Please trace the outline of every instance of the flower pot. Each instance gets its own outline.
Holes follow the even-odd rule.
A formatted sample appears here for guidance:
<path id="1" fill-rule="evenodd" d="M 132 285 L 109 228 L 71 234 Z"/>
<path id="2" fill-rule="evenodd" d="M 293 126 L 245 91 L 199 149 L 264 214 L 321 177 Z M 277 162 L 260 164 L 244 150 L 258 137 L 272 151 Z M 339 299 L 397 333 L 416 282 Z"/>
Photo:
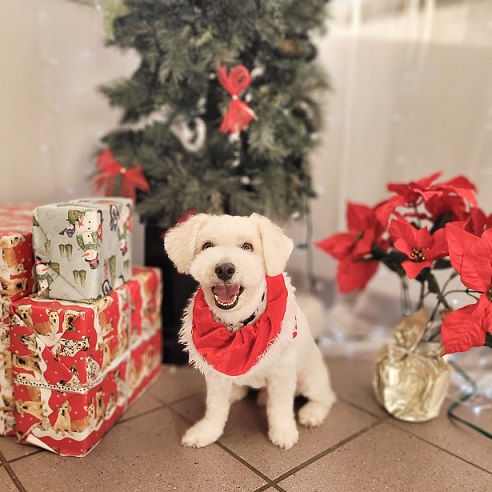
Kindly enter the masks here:
<path id="1" fill-rule="evenodd" d="M 376 398 L 389 414 L 403 421 L 418 422 L 424 422 L 437 417 L 449 388 L 451 373 L 451 368 L 448 362 L 441 356 L 442 346 L 437 343 L 420 342 L 418 346 L 411 351 L 404 347 L 397 345 L 388 345 L 382 348 L 376 360 L 375 372 L 373 380 L 373 387 Z"/>

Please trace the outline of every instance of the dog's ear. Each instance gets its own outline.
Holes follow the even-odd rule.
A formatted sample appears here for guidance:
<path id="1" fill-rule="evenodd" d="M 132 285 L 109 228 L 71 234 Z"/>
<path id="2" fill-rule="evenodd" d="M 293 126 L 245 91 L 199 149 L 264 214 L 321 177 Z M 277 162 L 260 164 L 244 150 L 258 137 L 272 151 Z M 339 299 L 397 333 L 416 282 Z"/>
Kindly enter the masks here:
<path id="1" fill-rule="evenodd" d="M 285 269 L 287 261 L 293 249 L 293 241 L 284 234 L 281 228 L 274 224 L 270 219 L 255 213 L 249 216 L 256 224 L 258 228 L 262 242 L 263 256 L 265 266 L 267 275 L 272 276 L 280 275 Z"/>
<path id="2" fill-rule="evenodd" d="M 197 214 L 189 218 L 185 221 L 170 229 L 166 234 L 164 240 L 164 247 L 169 257 L 180 273 L 189 274 L 190 267 L 195 255 L 196 243 L 197 236 L 201 228 L 208 220 L 208 214 Z"/>

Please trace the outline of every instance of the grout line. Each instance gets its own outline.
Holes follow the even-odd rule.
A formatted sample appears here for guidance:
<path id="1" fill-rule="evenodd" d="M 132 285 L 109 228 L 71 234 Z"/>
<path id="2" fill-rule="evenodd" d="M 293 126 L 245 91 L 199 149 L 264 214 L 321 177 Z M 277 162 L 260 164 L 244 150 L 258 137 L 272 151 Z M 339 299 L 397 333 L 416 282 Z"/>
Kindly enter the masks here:
<path id="1" fill-rule="evenodd" d="M 284 489 L 277 484 L 273 484 L 273 487 L 279 491 L 280 492 L 286 492 L 285 489 Z"/>
<path id="2" fill-rule="evenodd" d="M 42 449 L 35 449 L 37 450 L 33 450 L 33 452 L 14 458 L 8 461 L 9 464 L 13 463 L 18 461 L 32 456 L 40 453 L 45 451 Z M 22 444 L 18 444 L 21 445 L 22 447 Z"/>
<path id="3" fill-rule="evenodd" d="M 465 458 L 454 453 L 447 449 L 446 449 L 427 439 L 415 434 L 408 430 L 400 427 L 394 422 L 392 420 L 388 420 L 388 423 L 395 428 L 404 432 L 411 436 L 431 445 L 436 448 L 454 457 L 459 459 L 464 462 L 488 474 L 488 475 L 492 475 L 492 472 L 472 462 Z"/>
<path id="4" fill-rule="evenodd" d="M 33 455 L 33 454 L 37 454 L 42 452 L 44 450 L 40 449 L 34 449 L 34 447 L 32 453 L 28 453 L 21 456 L 18 456 L 9 460 L 0 452 L 0 466 L 3 465 L 7 466 L 9 464 L 23 459 Z M 24 444 L 18 443 L 14 443 L 18 446 L 24 446 Z"/>
<path id="5" fill-rule="evenodd" d="M 254 492 L 261 492 L 269 490 L 271 488 L 272 488 L 280 492 L 286 492 L 283 488 L 276 484 L 272 482 L 267 484 L 255 490 Z"/>
<path id="6" fill-rule="evenodd" d="M 274 485 L 271 479 L 258 470 L 250 464 L 219 441 L 215 442 L 219 447 L 225 451 L 245 466 L 258 475 L 264 480 L 269 482 L 262 487 Z"/>
<path id="7" fill-rule="evenodd" d="M 117 421 L 113 427 L 130 422 L 141 417 L 146 416 L 150 414 L 161 410 L 167 407 L 164 405 L 148 410 L 137 415 L 132 416 L 120 421 L 120 420 Z"/>
<path id="8" fill-rule="evenodd" d="M 385 421 L 379 420 L 362 429 L 342 440 L 338 442 L 334 445 L 327 449 L 321 452 L 302 463 L 296 466 L 290 470 L 284 473 L 272 481 L 270 485 L 275 485 L 290 476 L 294 474 L 313 463 L 353 440 L 359 437 L 369 431 L 380 425 Z"/>
<path id="9" fill-rule="evenodd" d="M 383 415 L 385 416 L 377 415 L 369 410 L 350 401 L 344 398 L 337 396 L 337 400 L 349 405 L 360 411 L 361 411 L 371 416 L 380 420 L 385 420 L 389 418 L 389 415 Z"/>
<path id="10" fill-rule="evenodd" d="M 248 468 L 268 483 L 261 487 L 257 490 L 267 490 L 262 487 L 269 487 L 273 484 L 271 479 L 255 468 L 250 464 L 218 440 L 213 444 L 215 444 L 238 461 Z M 180 418 L 189 423 L 193 423 L 193 421 L 185 416 L 181 414 L 174 409 L 170 407 L 168 409 Z"/>
<path id="11" fill-rule="evenodd" d="M 276 484 L 272 483 L 267 483 L 259 488 L 254 490 L 254 492 L 263 492 L 268 490 L 271 488 L 272 488 L 280 492 L 286 492 L 285 490 Z"/>
<path id="12" fill-rule="evenodd" d="M 6 471 L 17 488 L 20 492 L 27 492 L 23 485 L 21 483 L 19 479 L 14 472 L 10 466 L 9 463 L 4 463 L 4 467 Z"/>
<path id="13" fill-rule="evenodd" d="M 282 480 L 326 455 L 356 438 L 387 420 L 387 417 L 376 417 L 378 419 L 368 426 L 353 434 L 329 448 L 321 452 L 273 480 L 269 478 L 223 444 L 219 440 L 215 443 L 225 451 L 252 471 L 268 482 L 264 485 L 254 491 L 255 492 L 262 492 L 272 487 L 281 492 L 286 492 L 277 484 Z M 192 420 L 181 414 L 170 406 L 169 405 L 168 409 L 187 422 L 193 424 Z M 184 400 L 192 397 L 182 398 Z M 344 402 L 350 405 L 350 403 Z M 374 418 L 375 416 L 371 414 Z"/>
<path id="14" fill-rule="evenodd" d="M 145 411 L 137 415 L 131 416 L 133 417 L 124 418 L 124 413 L 122 416 L 123 420 L 118 420 L 115 424 L 115 426 L 125 423 L 149 414 L 159 410 L 165 409 L 172 410 L 176 414 L 182 417 L 182 415 L 175 411 L 170 408 L 173 404 L 179 403 L 188 399 L 193 398 L 203 393 L 194 393 L 193 395 L 189 395 L 167 403 L 164 402 L 158 398 L 150 395 L 159 405 L 158 407 Z"/>
<path id="15" fill-rule="evenodd" d="M 166 406 L 175 405 L 173 404 L 179 403 L 188 399 L 193 398 L 200 395 L 205 395 L 207 391 L 199 391 L 201 392 L 193 393 L 193 394 L 178 398 L 178 399 L 166 402 L 154 395 L 151 395 L 154 399 Z"/>

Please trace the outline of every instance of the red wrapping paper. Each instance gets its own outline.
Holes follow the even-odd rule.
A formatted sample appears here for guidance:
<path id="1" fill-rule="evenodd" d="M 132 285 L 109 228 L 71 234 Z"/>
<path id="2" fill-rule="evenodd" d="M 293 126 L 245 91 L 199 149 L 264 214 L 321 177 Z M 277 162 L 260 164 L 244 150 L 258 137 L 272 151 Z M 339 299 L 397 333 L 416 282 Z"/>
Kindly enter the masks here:
<path id="1" fill-rule="evenodd" d="M 14 302 L 11 307 L 13 323 L 11 327 L 11 346 L 16 406 L 16 427 L 20 442 L 36 445 L 62 455 L 83 456 L 91 450 L 122 413 L 130 401 L 134 400 L 156 376 L 160 368 L 161 354 L 160 309 L 160 273 L 157 269 L 137 268 L 132 279 L 93 305 L 30 297 Z"/>
<path id="2" fill-rule="evenodd" d="M 37 205 L 33 203 L 16 203 L 0 205 L 0 435 L 11 435 L 15 433 L 15 407 L 13 394 L 12 371 L 12 358 L 9 350 L 9 328 L 10 324 L 9 313 L 11 301 L 32 293 L 34 282 L 32 272 L 33 261 L 32 244 L 32 211 Z"/>
<path id="3" fill-rule="evenodd" d="M 32 271 L 33 264 L 32 239 L 32 208 L 33 204 L 8 204 L 0 206 L 0 295 L 13 301 L 21 298 L 32 293 L 34 283 Z"/>

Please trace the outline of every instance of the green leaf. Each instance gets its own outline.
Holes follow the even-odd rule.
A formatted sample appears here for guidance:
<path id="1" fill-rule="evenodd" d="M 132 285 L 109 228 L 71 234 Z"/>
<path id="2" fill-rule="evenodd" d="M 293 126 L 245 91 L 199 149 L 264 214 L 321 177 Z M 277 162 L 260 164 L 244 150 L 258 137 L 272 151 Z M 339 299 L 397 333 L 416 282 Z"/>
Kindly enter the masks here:
<path id="1" fill-rule="evenodd" d="M 488 347 L 492 348 L 492 333 L 487 332 L 486 335 L 486 340 L 484 346 L 488 346 Z"/>
<path id="2" fill-rule="evenodd" d="M 440 290 L 439 285 L 435 277 L 430 273 L 427 275 L 428 291 L 436 294 L 440 294 Z"/>
<path id="3" fill-rule="evenodd" d="M 433 266 L 434 269 L 446 269 L 451 267 L 451 264 L 449 260 L 445 259 L 436 259 Z"/>
<path id="4" fill-rule="evenodd" d="M 452 220 L 452 213 L 449 211 L 440 216 L 436 219 L 432 228 L 430 231 L 431 235 L 439 229 L 443 228 L 446 224 Z"/>

